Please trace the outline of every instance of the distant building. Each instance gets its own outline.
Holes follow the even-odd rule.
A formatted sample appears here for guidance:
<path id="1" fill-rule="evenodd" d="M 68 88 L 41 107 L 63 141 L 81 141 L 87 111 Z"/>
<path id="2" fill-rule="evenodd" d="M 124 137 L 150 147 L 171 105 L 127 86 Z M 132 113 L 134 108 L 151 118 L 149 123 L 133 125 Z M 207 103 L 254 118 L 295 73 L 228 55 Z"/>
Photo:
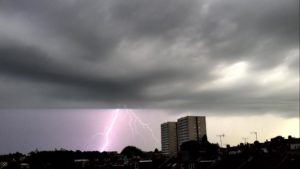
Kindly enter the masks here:
<path id="1" fill-rule="evenodd" d="M 187 116 L 177 120 L 177 122 L 168 122 L 161 124 L 161 140 L 162 152 L 167 155 L 172 156 L 176 156 L 181 144 L 185 142 L 194 140 L 195 141 L 201 141 L 202 137 L 207 134 L 206 133 L 206 120 L 204 116 Z"/>
<path id="2" fill-rule="evenodd" d="M 27 163 L 21 163 L 20 165 L 20 169 L 30 169 L 30 165 Z"/>
<path id="3" fill-rule="evenodd" d="M 89 159 L 75 159 L 74 162 L 76 166 L 76 167 L 83 168 L 84 168 L 89 165 L 90 162 Z"/>
<path id="4" fill-rule="evenodd" d="M 176 156 L 177 152 L 177 135 L 176 122 L 168 122 L 161 124 L 161 140 L 162 152 L 167 155 L 170 156 Z"/>
<path id="5" fill-rule="evenodd" d="M 292 138 L 290 135 L 289 138 L 287 140 L 288 144 L 290 148 L 290 150 L 300 150 L 300 138 Z"/>
<path id="6" fill-rule="evenodd" d="M 197 141 L 201 141 L 202 138 L 205 134 L 206 136 L 206 121 L 205 116 L 188 116 L 178 119 L 177 124 L 177 137 L 178 149 L 182 143 L 193 140 Z"/>

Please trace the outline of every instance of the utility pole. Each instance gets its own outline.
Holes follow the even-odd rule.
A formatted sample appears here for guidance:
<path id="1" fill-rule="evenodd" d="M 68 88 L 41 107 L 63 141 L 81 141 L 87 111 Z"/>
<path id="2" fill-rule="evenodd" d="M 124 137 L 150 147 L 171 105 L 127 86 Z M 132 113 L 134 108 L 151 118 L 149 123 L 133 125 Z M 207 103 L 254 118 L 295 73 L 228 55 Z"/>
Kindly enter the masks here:
<path id="1" fill-rule="evenodd" d="M 244 140 L 245 146 L 247 143 L 248 138 L 244 138 L 246 137 L 242 138 Z"/>
<path id="2" fill-rule="evenodd" d="M 225 137 L 225 134 L 220 134 L 222 135 L 218 135 L 216 136 L 220 138 L 220 147 L 222 147 L 222 137 Z"/>
<path id="3" fill-rule="evenodd" d="M 257 133 L 258 132 L 254 131 L 252 132 L 251 133 L 251 134 L 255 134 L 255 141 L 259 141 L 257 139 Z"/>

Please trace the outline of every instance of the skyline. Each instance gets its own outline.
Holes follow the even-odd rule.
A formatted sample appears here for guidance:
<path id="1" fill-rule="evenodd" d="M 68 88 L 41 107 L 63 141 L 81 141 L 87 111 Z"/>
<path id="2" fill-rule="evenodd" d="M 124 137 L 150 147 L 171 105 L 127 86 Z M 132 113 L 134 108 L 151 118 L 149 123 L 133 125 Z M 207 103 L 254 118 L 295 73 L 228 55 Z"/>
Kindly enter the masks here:
<path id="1" fill-rule="evenodd" d="M 224 144 L 228 143 L 237 144 L 247 137 L 252 138 L 250 132 L 257 131 L 259 140 L 263 141 L 277 135 L 293 135 L 299 137 L 300 118 L 299 105 L 299 0 L 133 0 L 0 0 L 0 152 L 19 151 L 31 151 L 32 147 L 51 148 L 72 148 L 100 150 L 104 147 L 119 150 L 131 143 L 145 150 L 160 148 L 158 143 L 160 122 L 171 121 L 190 114 L 207 116 L 208 140 L 217 143 L 218 135 L 225 133 Z M 114 138 L 120 133 L 123 139 L 112 146 L 108 146 L 108 136 Z M 106 130 L 110 120 L 117 127 Z M 113 116 L 113 111 L 120 109 L 119 116 Z M 147 133 L 142 136 L 139 132 Z"/>
<path id="2" fill-rule="evenodd" d="M 170 110 L 131 110 L 127 109 L 95 110 L 32 110 L 28 111 L 20 110 L 23 114 L 19 112 L 2 112 L 2 118 L 0 120 L 0 124 L 6 126 L 6 128 L 0 127 L 0 134 L 1 139 L 0 150 L 0 154 L 7 153 L 18 152 L 27 153 L 36 149 L 41 150 L 51 150 L 63 148 L 72 150 L 93 151 L 100 151 L 105 143 L 105 133 L 116 112 L 120 112 L 119 117 L 116 121 L 116 125 L 111 129 L 110 138 L 111 142 L 108 145 L 107 151 L 120 151 L 125 147 L 129 145 L 133 145 L 145 151 L 152 151 L 156 148 L 161 149 L 160 140 L 160 124 L 168 121 L 176 121 L 178 118 L 190 115 L 206 115 L 207 132 L 208 140 L 213 143 L 219 143 L 219 139 L 218 134 L 225 134 L 223 140 L 223 146 L 227 144 L 234 145 L 244 142 L 242 137 L 249 137 L 248 142 L 251 143 L 255 141 L 255 137 L 251 132 L 258 131 L 258 141 L 263 142 L 281 134 L 286 138 L 290 135 L 295 137 L 299 137 L 298 118 L 289 119 L 281 118 L 272 115 L 256 116 L 229 116 L 225 117 L 215 116 L 211 116 L 204 113 L 196 113 L 186 112 L 179 114 L 170 116 Z M 149 131 L 138 123 L 130 123 L 130 119 L 129 112 L 134 112 L 141 120 L 149 125 L 154 133 L 155 139 Z M 53 112 L 56 116 L 52 116 Z"/>

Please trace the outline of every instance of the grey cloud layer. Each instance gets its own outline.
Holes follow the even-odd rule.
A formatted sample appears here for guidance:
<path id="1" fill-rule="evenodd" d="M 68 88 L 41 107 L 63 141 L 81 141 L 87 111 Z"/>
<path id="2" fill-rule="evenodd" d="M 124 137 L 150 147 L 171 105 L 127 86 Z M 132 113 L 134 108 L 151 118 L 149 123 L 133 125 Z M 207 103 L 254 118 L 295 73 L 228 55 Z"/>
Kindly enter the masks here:
<path id="1" fill-rule="evenodd" d="M 54 108 L 106 108 L 124 105 L 136 108 L 155 108 L 203 110 L 214 112 L 240 112 L 251 113 L 272 112 L 295 117 L 299 111 L 299 31 L 298 0 L 259 0 L 251 1 L 231 0 L 227 1 L 217 0 L 118 0 L 70 0 L 66 1 L 16 0 L 2 0 L 0 6 L 0 107 L 7 108 L 35 107 Z M 245 62 L 247 66 L 245 77 L 241 77 L 232 83 L 215 85 L 214 82 L 226 76 L 222 73 L 229 67 L 239 62 Z M 282 77 L 285 82 L 278 80 L 266 85 L 261 85 L 262 74 L 269 72 L 265 77 L 276 76 L 278 67 L 286 72 Z M 227 76 L 236 76 L 231 73 Z"/>

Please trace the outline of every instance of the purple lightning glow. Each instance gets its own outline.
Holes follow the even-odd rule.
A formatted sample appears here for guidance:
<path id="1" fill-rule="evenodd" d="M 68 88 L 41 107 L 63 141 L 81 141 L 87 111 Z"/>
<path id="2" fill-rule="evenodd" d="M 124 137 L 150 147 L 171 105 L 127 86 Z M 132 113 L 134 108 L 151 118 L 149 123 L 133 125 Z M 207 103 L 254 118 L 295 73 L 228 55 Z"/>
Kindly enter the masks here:
<path id="1" fill-rule="evenodd" d="M 127 109 L 123 109 L 119 110 L 119 109 L 114 112 L 114 114 L 111 120 L 106 120 L 109 122 L 108 127 L 105 131 L 104 134 L 97 134 L 99 137 L 99 135 L 103 135 L 104 141 L 103 145 L 101 147 L 100 151 L 107 151 L 113 147 L 109 146 L 113 144 L 112 142 L 119 139 L 115 139 L 113 135 L 117 135 L 119 137 L 131 131 L 131 135 L 134 140 L 134 141 L 139 140 L 136 138 L 142 139 L 144 143 L 150 140 L 148 140 L 144 138 L 145 134 L 145 132 L 150 133 L 147 135 L 150 135 L 155 143 L 159 144 L 158 138 L 155 135 L 151 127 L 138 116 L 133 110 Z M 134 136 L 139 135 L 139 138 Z M 140 131 L 140 130 L 144 130 L 145 131 Z M 118 144 L 114 144 L 115 146 Z M 118 121 L 118 123 L 115 122 Z M 122 111 L 121 113 L 119 112 Z"/>
<path id="2" fill-rule="evenodd" d="M 114 127 L 119 115 L 119 110 L 118 108 L 114 114 L 112 121 L 109 126 L 106 132 L 105 133 L 105 142 L 101 149 L 99 150 L 102 152 L 107 149 L 107 148 L 110 143 L 110 139 L 109 139 L 111 132 L 113 128 Z"/>
<path id="3" fill-rule="evenodd" d="M 137 116 L 136 113 L 131 110 L 127 110 L 127 113 L 128 111 L 130 117 L 133 118 L 134 121 L 132 122 L 137 122 L 137 124 L 138 124 L 148 131 L 151 135 L 153 140 L 158 143 L 159 142 L 157 137 L 155 136 L 153 131 L 150 127 L 149 124 L 146 123 L 142 121 L 142 119 Z M 133 131 L 137 131 L 136 129 Z"/>

